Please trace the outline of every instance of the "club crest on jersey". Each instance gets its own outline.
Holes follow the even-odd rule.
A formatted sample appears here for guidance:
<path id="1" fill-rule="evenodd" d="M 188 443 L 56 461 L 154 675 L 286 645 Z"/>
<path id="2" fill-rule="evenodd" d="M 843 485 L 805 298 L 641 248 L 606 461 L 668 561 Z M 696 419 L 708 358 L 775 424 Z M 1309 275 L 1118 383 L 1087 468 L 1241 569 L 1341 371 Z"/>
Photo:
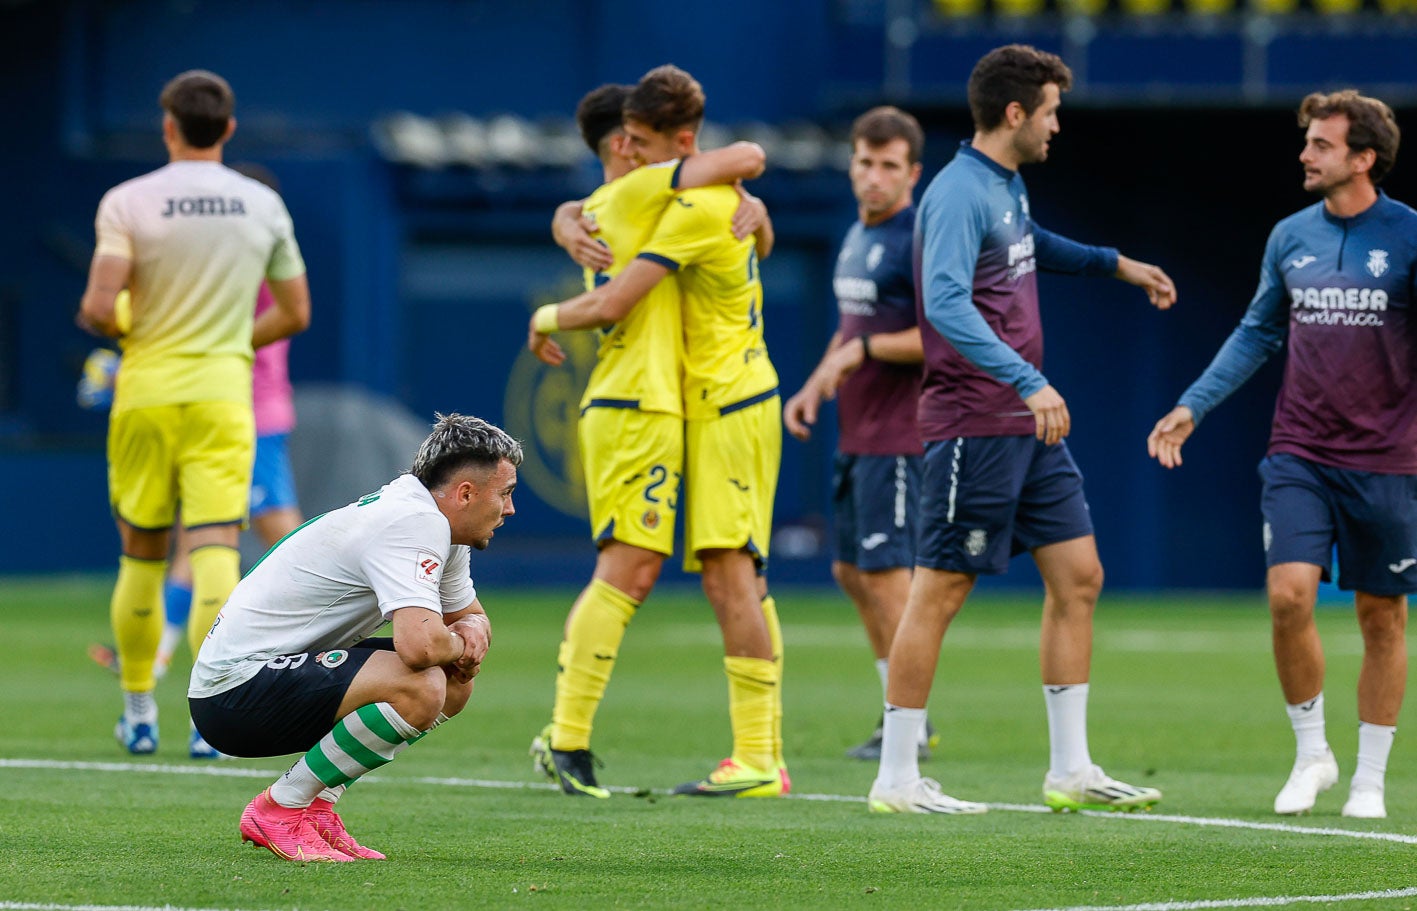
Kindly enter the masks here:
<path id="1" fill-rule="evenodd" d="M 866 259 L 866 266 L 868 271 L 874 271 L 880 264 L 883 258 L 884 252 L 884 245 L 876 242 L 869 250 Z"/>
<path id="2" fill-rule="evenodd" d="M 1374 249 L 1369 251 L 1366 266 L 1367 271 L 1374 277 L 1380 277 L 1389 270 L 1388 251 L 1379 249 Z"/>
<path id="3" fill-rule="evenodd" d="M 428 552 L 419 552 L 416 557 L 415 579 L 431 587 L 436 587 L 440 581 L 442 564 L 442 559 Z"/>
<path id="4" fill-rule="evenodd" d="M 660 515 L 656 509 L 650 508 L 645 511 L 641 518 L 642 525 L 647 529 L 653 531 L 659 527 L 661 519 Z"/>
<path id="5" fill-rule="evenodd" d="M 341 665 L 347 660 L 349 653 L 341 648 L 320 653 L 316 657 L 316 661 L 321 665 L 329 669 L 332 669 Z"/>
<path id="6" fill-rule="evenodd" d="M 982 555 L 986 548 L 988 542 L 986 530 L 981 529 L 972 529 L 966 537 L 965 546 L 966 552 L 971 556 L 976 557 Z"/>

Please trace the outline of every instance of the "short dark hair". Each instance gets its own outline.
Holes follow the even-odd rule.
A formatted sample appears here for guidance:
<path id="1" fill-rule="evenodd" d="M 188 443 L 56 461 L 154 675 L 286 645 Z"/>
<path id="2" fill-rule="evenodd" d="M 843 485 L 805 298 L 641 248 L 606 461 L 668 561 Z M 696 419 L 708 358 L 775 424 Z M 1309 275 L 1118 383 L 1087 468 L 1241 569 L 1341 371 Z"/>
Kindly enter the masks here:
<path id="1" fill-rule="evenodd" d="M 1298 126 L 1306 129 L 1312 121 L 1326 119 L 1339 115 L 1346 116 L 1349 123 L 1346 140 L 1351 151 L 1373 150 L 1377 156 L 1368 174 L 1375 186 L 1390 172 L 1395 163 L 1400 141 L 1400 131 L 1391 108 L 1379 99 L 1363 95 L 1353 88 L 1327 93 L 1312 93 L 1304 98 L 1298 111 Z"/>
<path id="2" fill-rule="evenodd" d="M 634 86 L 620 84 L 605 84 L 586 94 L 579 103 L 576 110 L 576 121 L 583 139 L 592 152 L 603 158 L 605 154 L 601 147 L 606 138 L 622 128 L 624 103 Z"/>
<path id="3" fill-rule="evenodd" d="M 173 117 L 185 142 L 195 148 L 205 149 L 216 145 L 225 134 L 235 106 L 234 94 L 228 83 L 217 74 L 204 70 L 191 70 L 180 74 L 169 81 L 160 94 L 159 102 L 164 111 Z"/>
<path id="4" fill-rule="evenodd" d="M 991 50 L 975 64 L 968 83 L 968 99 L 975 127 L 978 131 L 989 132 L 1004 123 L 1005 111 L 1010 103 L 1018 102 L 1030 116 L 1043 101 L 1044 86 L 1053 83 L 1063 92 L 1071 88 L 1072 72 L 1059 56 L 1025 45 L 1013 44 Z"/>
<path id="5" fill-rule="evenodd" d="M 651 70 L 645 74 L 627 97 L 623 111 L 625 119 L 632 119 L 659 133 L 668 133 L 683 129 L 697 131 L 704 117 L 705 96 L 701 86 L 689 73 L 670 63 Z"/>
<path id="6" fill-rule="evenodd" d="M 896 139 L 903 139 L 908 144 L 908 163 L 919 163 L 924 143 L 924 134 L 916 118 L 910 114 L 893 106 L 879 106 L 860 115 L 853 123 L 850 136 L 853 151 L 859 140 L 864 140 L 869 146 L 876 147 L 882 146 Z"/>
<path id="7" fill-rule="evenodd" d="M 519 467 L 524 457 L 521 444 L 501 429 L 479 418 L 455 413 L 446 415 L 435 413 L 436 422 L 431 433 L 421 444 L 410 471 L 428 490 L 435 490 L 448 482 L 457 471 L 467 467 L 494 469 L 504 459 Z"/>

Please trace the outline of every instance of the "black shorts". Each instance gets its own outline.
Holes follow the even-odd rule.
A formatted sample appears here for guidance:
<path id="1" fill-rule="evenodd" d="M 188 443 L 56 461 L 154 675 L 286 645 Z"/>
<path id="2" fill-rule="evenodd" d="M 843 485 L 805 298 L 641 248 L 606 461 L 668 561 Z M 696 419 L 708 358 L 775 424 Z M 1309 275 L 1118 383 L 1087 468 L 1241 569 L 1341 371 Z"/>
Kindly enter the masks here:
<path id="1" fill-rule="evenodd" d="M 927 443 L 917 566 L 969 574 L 1004 574 L 1012 555 L 1094 534 L 1082 486 L 1082 477 L 1064 442 L 1048 446 L 1031 436 L 1002 436 L 998 437 L 966 437 Z"/>
<path id="2" fill-rule="evenodd" d="M 835 559 L 869 572 L 914 566 L 923 457 L 912 455 L 855 455 L 838 453 L 834 459 L 833 502 L 835 533 Z"/>
<path id="3" fill-rule="evenodd" d="M 393 639 L 377 637 L 366 639 L 346 650 L 336 649 L 282 656 L 269 660 L 252 679 L 228 691 L 202 698 L 188 698 L 192 721 L 208 744 L 225 754 L 241 757 L 267 757 L 307 751 L 334 727 L 340 703 L 358 673 L 376 650 L 393 650 Z"/>

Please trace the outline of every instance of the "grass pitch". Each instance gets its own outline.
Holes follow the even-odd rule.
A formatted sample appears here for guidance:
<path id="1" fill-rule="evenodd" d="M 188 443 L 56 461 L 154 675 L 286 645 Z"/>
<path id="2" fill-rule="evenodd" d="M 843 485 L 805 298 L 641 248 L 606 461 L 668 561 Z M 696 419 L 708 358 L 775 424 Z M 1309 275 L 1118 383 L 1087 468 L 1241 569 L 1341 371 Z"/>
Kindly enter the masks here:
<path id="1" fill-rule="evenodd" d="M 873 816 L 863 802 L 876 768 L 842 756 L 868 733 L 879 713 L 879 685 L 854 610 L 830 589 L 776 591 L 786 639 L 785 726 L 794 797 L 780 801 L 668 798 L 662 791 L 704 774 L 730 749 L 721 650 L 710 610 L 695 591 L 659 592 L 630 627 L 594 736 L 602 783 L 620 790 L 607 802 L 567 798 L 532 776 L 527 744 L 549 717 L 556 650 L 572 591 L 486 591 L 496 639 L 468 711 L 353 789 L 340 807 L 352 832 L 391 860 L 339 865 L 292 865 L 240 843 L 236 828 L 242 806 L 290 763 L 285 758 L 200 764 L 186 759 L 185 667 L 159 683 L 162 748 L 141 761 L 119 750 L 110 733 L 120 707 L 115 679 L 85 657 L 87 643 L 107 640 L 108 577 L 0 580 L 7 649 L 0 663 L 0 908 L 439 909 L 478 907 L 824 908 L 829 907 L 997 909 L 1250 907 L 1412 908 L 1417 901 L 1417 753 L 1400 737 L 1389 768 L 1387 821 L 1346 820 L 1339 816 L 1356 747 L 1355 687 L 1361 644 L 1350 610 L 1322 610 L 1319 624 L 1327 647 L 1329 735 L 1345 777 L 1308 818 L 1276 818 L 1269 809 L 1293 756 L 1270 653 L 1263 597 L 1105 595 L 1098 614 L 1089 724 L 1093 757 L 1118 778 L 1161 787 L 1166 798 L 1154 813 L 1123 816 L 1039 813 L 1048 742 L 1037 668 L 1038 598 L 977 597 L 961 614 L 945 643 L 930 712 L 944 742 L 923 769 L 951 793 L 992 804 L 981 818 Z"/>

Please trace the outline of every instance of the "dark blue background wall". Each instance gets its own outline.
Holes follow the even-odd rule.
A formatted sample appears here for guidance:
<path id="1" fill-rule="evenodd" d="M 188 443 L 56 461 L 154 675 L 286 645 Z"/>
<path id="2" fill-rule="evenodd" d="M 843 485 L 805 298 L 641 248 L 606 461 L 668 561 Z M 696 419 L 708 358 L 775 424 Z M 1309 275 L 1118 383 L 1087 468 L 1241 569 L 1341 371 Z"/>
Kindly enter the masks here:
<path id="1" fill-rule="evenodd" d="M 1179 282 L 1182 303 L 1169 315 L 1152 312 L 1138 292 L 1114 282 L 1043 276 L 1048 376 L 1068 399 L 1076 423 L 1071 445 L 1085 473 L 1110 583 L 1127 587 L 1238 587 L 1261 583 L 1255 463 L 1262 454 L 1278 371 L 1275 363 L 1209 420 L 1188 448 L 1185 468 L 1168 475 L 1144 457 L 1144 436 L 1234 326 L 1251 292 L 1265 235 L 1276 219 L 1303 205 L 1292 108 L 1302 92 L 1351 79 L 1394 100 L 1413 125 L 1412 33 L 1387 27 L 1380 54 L 1362 29 L 1281 32 L 1257 72 L 1238 20 L 1199 30 L 1183 24 L 1107 22 L 1086 47 L 1057 22 L 964 27 L 919 16 L 919 38 L 906 54 L 885 42 L 885 3 L 733 0 L 672 10 L 647 0 L 543 0 L 522 4 L 428 0 L 346 3 L 128 1 L 0 4 L 0 175 L 0 468 L 9 492 L 0 517 L 0 573 L 110 567 L 117 550 L 103 491 L 102 416 L 78 411 L 72 395 L 79 364 L 94 342 L 71 326 L 92 246 L 92 213 L 105 188 L 162 163 L 155 95 L 170 75 L 197 65 L 224 73 L 237 89 L 239 128 L 227 160 L 261 160 L 279 176 L 310 268 L 316 324 L 292 349 L 296 382 L 344 382 L 399 400 L 420 417 L 456 408 L 506 422 L 531 449 L 513 532 L 497 543 L 508 565 L 535 566 L 540 578 L 578 580 L 589 562 L 570 451 L 576 374 L 541 371 L 520 352 L 528 310 L 574 291 L 578 276 L 545 238 L 552 207 L 595 186 L 593 163 L 570 169 L 420 170 L 381 161 L 369 141 L 371 123 L 390 112 L 567 115 L 585 90 L 671 60 L 695 72 L 709 92 L 709 118 L 724 123 L 810 121 L 838 127 L 868 105 L 894 99 L 911 108 L 929 127 L 926 181 L 969 133 L 962 83 L 977 54 L 1007 40 L 1029 40 L 1064 53 L 1080 74 L 1049 164 L 1026 171 L 1036 217 L 1052 229 L 1162 264 Z M 802 382 L 834 325 L 828 281 L 835 244 L 854 215 L 841 172 L 787 173 L 777 169 L 755 184 L 778 223 L 779 252 L 764 265 L 769 343 L 788 394 Z M 806 446 L 787 439 L 777 519 L 801 543 L 824 529 L 831 434 Z M 777 578 L 827 579 L 821 555 L 774 561 Z M 1417 202 L 1417 181 L 1401 162 L 1388 187 L 1396 197 Z M 1029 581 L 1022 565 L 1006 582 Z"/>

